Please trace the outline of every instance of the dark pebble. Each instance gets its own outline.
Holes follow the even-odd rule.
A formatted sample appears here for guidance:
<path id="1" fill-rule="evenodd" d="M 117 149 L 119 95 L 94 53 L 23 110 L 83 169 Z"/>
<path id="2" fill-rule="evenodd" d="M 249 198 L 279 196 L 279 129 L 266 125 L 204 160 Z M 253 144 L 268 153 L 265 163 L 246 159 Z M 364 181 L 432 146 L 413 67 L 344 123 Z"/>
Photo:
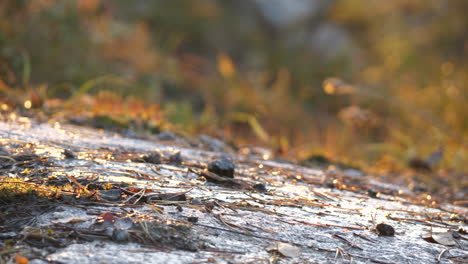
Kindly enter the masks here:
<path id="1" fill-rule="evenodd" d="M 207 202 L 204 204 L 205 208 L 208 212 L 210 212 L 214 209 L 215 205 L 215 203 L 211 201 Z"/>
<path id="2" fill-rule="evenodd" d="M 378 193 L 378 192 L 372 189 L 368 189 L 367 193 L 368 195 L 369 196 L 373 198 L 376 198 Z"/>
<path id="3" fill-rule="evenodd" d="M 185 193 L 175 193 L 177 194 L 171 193 L 167 193 L 169 194 L 160 194 L 155 197 L 156 199 L 154 200 L 158 200 L 175 201 L 186 201 L 187 199 Z"/>
<path id="4" fill-rule="evenodd" d="M 263 193 L 267 192 L 267 190 L 264 184 L 260 183 L 253 185 L 253 188 L 257 191 Z"/>
<path id="5" fill-rule="evenodd" d="M 161 157 L 160 153 L 156 152 L 154 152 L 150 154 L 142 157 L 143 161 L 148 163 L 159 164 L 161 163 Z"/>
<path id="6" fill-rule="evenodd" d="M 327 181 L 325 184 L 326 187 L 333 189 L 335 188 L 335 183 L 334 185 L 333 181 Z"/>
<path id="7" fill-rule="evenodd" d="M 179 205 L 176 207 L 177 211 L 182 212 L 183 210 L 183 208 Z"/>
<path id="8" fill-rule="evenodd" d="M 412 190 L 414 192 L 427 192 L 428 190 L 428 188 L 423 186 L 421 186 L 417 185 L 413 187 Z"/>
<path id="9" fill-rule="evenodd" d="M 395 235 L 395 231 L 393 227 L 390 225 L 382 223 L 381 223 L 376 226 L 376 230 L 379 236 L 393 236 Z"/>
<path id="10" fill-rule="evenodd" d="M 230 160 L 226 159 L 220 159 L 222 160 L 218 160 L 211 162 L 208 166 L 208 171 L 215 173 L 218 175 L 223 177 L 234 178 L 234 173 L 235 167 L 234 163 Z"/>
<path id="11" fill-rule="evenodd" d="M 76 159 L 76 154 L 70 150 L 69 149 L 65 149 L 63 152 L 64 155 L 66 159 Z"/>
<path id="12" fill-rule="evenodd" d="M 129 237 L 129 234 L 127 230 L 123 229 L 114 229 L 112 233 L 112 240 L 116 241 L 117 242 L 123 242 L 128 241 Z"/>
<path id="13" fill-rule="evenodd" d="M 187 217 L 188 222 L 195 223 L 199 222 L 198 221 L 198 217 L 192 217 L 194 216 L 190 217 Z"/>
<path id="14" fill-rule="evenodd" d="M 411 158 L 408 163 L 408 167 L 415 170 L 423 172 L 429 172 L 431 171 L 431 167 L 429 163 L 426 161 L 419 158 Z"/>
<path id="15" fill-rule="evenodd" d="M 180 165 L 182 162 L 183 161 L 182 156 L 180 151 L 173 154 L 169 157 L 169 162 L 175 164 Z"/>
<path id="16" fill-rule="evenodd" d="M 106 200 L 111 201 L 116 201 L 120 200 L 121 196 L 121 190 L 119 189 L 113 189 L 109 190 L 103 190 L 99 191 L 99 197 L 100 197 Z"/>
<path id="17" fill-rule="evenodd" d="M 198 199 L 195 198 L 191 200 L 190 203 L 192 205 L 205 205 Z"/>
<path id="18" fill-rule="evenodd" d="M 157 137 L 159 140 L 166 141 L 174 141 L 178 138 L 177 137 L 173 132 L 169 131 L 165 130 L 167 131 L 163 131 L 157 135 Z"/>
<path id="19" fill-rule="evenodd" d="M 468 234 L 468 231 L 465 229 L 461 227 L 459 227 L 459 229 L 457 231 L 459 234 L 466 235 Z"/>

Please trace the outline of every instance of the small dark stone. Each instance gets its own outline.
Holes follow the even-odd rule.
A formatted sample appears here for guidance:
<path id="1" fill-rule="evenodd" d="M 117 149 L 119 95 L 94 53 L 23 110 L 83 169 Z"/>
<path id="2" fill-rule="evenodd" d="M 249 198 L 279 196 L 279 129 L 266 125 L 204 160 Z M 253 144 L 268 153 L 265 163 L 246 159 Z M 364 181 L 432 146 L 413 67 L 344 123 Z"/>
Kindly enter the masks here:
<path id="1" fill-rule="evenodd" d="M 165 130 L 167 131 L 163 131 L 157 135 L 157 137 L 159 140 L 166 141 L 174 141 L 178 138 L 177 137 L 173 132 L 169 131 Z"/>
<path id="2" fill-rule="evenodd" d="M 180 164 L 181 164 L 183 160 L 182 157 L 181 153 L 180 151 L 173 154 L 169 157 L 169 162 L 175 164 L 179 165 Z"/>
<path id="3" fill-rule="evenodd" d="M 176 201 L 186 201 L 187 199 L 185 193 L 169 193 L 165 194 L 160 194 L 156 196 L 156 200 Z"/>
<path id="4" fill-rule="evenodd" d="M 408 161 L 408 167 L 415 170 L 423 172 L 429 172 L 431 171 L 431 167 L 429 163 L 426 161 L 419 158 L 413 158 Z"/>
<path id="5" fill-rule="evenodd" d="M 180 205 L 176 205 L 178 206 L 176 207 L 177 211 L 182 212 L 183 210 L 183 209 Z"/>
<path id="6" fill-rule="evenodd" d="M 303 160 L 299 161 L 299 164 L 304 166 L 315 167 L 326 167 L 332 164 L 333 162 L 326 157 L 322 155 L 311 155 L 311 156 Z"/>
<path id="7" fill-rule="evenodd" d="M 117 229 L 117 228 L 113 230 L 111 238 L 115 241 L 117 242 L 121 242 L 128 241 L 129 238 L 129 234 L 127 230 L 123 229 Z"/>
<path id="8" fill-rule="evenodd" d="M 334 185 L 333 181 L 326 181 L 325 186 L 329 188 L 334 189 L 335 187 L 335 183 Z"/>
<path id="9" fill-rule="evenodd" d="M 306 160 L 319 163 L 323 163 L 330 164 L 331 162 L 328 158 L 322 155 L 313 155 Z"/>
<path id="10" fill-rule="evenodd" d="M 413 185 L 412 191 L 415 192 L 427 192 L 428 190 L 428 188 L 424 186 L 418 185 L 414 186 Z"/>
<path id="11" fill-rule="evenodd" d="M 376 226 L 376 230 L 379 236 L 393 236 L 395 235 L 395 231 L 393 227 L 390 225 L 382 223 L 381 223 Z"/>
<path id="12" fill-rule="evenodd" d="M 63 152 L 64 155 L 66 159 L 76 159 L 76 154 L 70 150 L 69 149 L 65 149 Z"/>
<path id="13" fill-rule="evenodd" d="M 377 198 L 378 192 L 372 189 L 368 189 L 367 193 L 368 195 L 369 196 L 373 198 Z"/>
<path id="14" fill-rule="evenodd" d="M 205 206 L 206 211 L 210 212 L 214 209 L 215 205 L 215 203 L 211 201 L 212 202 L 207 202 L 204 204 Z"/>
<path id="15" fill-rule="evenodd" d="M 267 192 L 267 190 L 264 184 L 260 183 L 256 183 L 258 184 L 253 185 L 253 188 L 257 191 L 263 193 Z"/>
<path id="16" fill-rule="evenodd" d="M 195 198 L 191 200 L 190 203 L 190 204 L 195 205 L 205 205 L 198 199 Z"/>
<path id="17" fill-rule="evenodd" d="M 234 173 L 235 167 L 234 163 L 230 160 L 226 159 L 220 159 L 222 160 L 218 160 L 211 162 L 208 166 L 208 171 L 215 173 L 218 175 L 223 177 L 234 178 Z"/>
<path id="18" fill-rule="evenodd" d="M 119 189 L 113 189 L 109 190 L 103 190 L 99 191 L 99 197 L 100 197 L 106 200 L 111 201 L 116 201 L 120 200 L 121 196 L 121 190 Z"/>
<path id="19" fill-rule="evenodd" d="M 150 154 L 142 157 L 143 161 L 148 163 L 159 164 L 161 163 L 161 157 L 160 153 L 156 152 L 154 152 Z"/>
<path id="20" fill-rule="evenodd" d="M 192 217 L 187 217 L 188 222 L 195 223 L 199 222 L 198 221 L 198 217 L 196 217 L 190 216 Z"/>
<path id="21" fill-rule="evenodd" d="M 468 231 L 461 227 L 459 227 L 459 229 L 457 231 L 459 234 L 466 235 L 468 234 Z"/>

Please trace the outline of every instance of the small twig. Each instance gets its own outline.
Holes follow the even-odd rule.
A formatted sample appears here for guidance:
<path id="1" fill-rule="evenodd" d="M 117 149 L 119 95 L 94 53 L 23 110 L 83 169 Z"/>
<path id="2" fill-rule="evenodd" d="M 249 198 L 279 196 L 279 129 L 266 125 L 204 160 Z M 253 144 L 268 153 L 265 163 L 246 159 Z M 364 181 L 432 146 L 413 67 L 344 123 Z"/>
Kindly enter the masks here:
<path id="1" fill-rule="evenodd" d="M 351 246 L 351 247 L 358 248 L 358 249 L 363 250 L 362 248 L 358 246 L 354 243 L 353 243 L 347 239 L 337 234 L 333 234 L 332 237 L 337 238 L 345 242 Z"/>
<path id="2" fill-rule="evenodd" d="M 151 204 L 149 204 L 145 203 L 145 205 L 149 207 L 151 210 L 152 208 L 152 211 L 160 215 L 163 215 L 165 213 L 164 210 L 158 207 Z"/>
<path id="3" fill-rule="evenodd" d="M 354 232 L 353 231 L 353 235 L 357 236 L 365 240 L 370 242 L 375 243 L 376 241 L 369 238 L 361 234 Z"/>
<path id="4" fill-rule="evenodd" d="M 239 210 L 244 210 L 251 211 L 260 212 L 272 215 L 285 216 L 290 216 L 288 215 L 276 212 L 271 211 L 264 208 L 253 207 L 243 206 L 239 206 L 235 204 L 230 204 L 232 205 L 225 205 L 225 206 L 230 208 L 230 209 L 235 211 L 236 209 Z"/>
<path id="5" fill-rule="evenodd" d="M 261 230 L 268 233 L 276 233 L 278 232 L 268 229 L 267 229 L 263 227 L 261 227 L 257 225 L 251 224 L 253 223 L 249 223 L 247 224 L 253 227 Z"/>
<path id="6" fill-rule="evenodd" d="M 139 201 L 144 193 L 146 189 L 147 188 L 144 188 L 139 191 L 140 192 L 135 193 L 124 201 L 122 204 L 124 204 L 128 203 L 131 199 L 140 194 L 141 194 L 137 201 Z M 136 204 L 136 203 L 137 202 L 133 203 Z"/>
<path id="7" fill-rule="evenodd" d="M 216 183 L 223 184 L 227 184 L 236 185 L 243 188 L 248 189 L 252 189 L 252 187 L 246 182 L 241 180 L 230 178 L 228 178 L 222 177 L 214 173 L 207 171 L 197 171 L 193 169 L 189 168 L 189 171 L 201 176 L 205 177 L 208 180 Z"/>
<path id="8" fill-rule="evenodd" d="M 444 254 L 450 250 L 450 248 L 445 248 L 447 249 L 442 250 L 440 254 L 438 255 L 437 260 L 439 262 L 441 262 L 441 258 L 442 258 Z"/>
<path id="9" fill-rule="evenodd" d="M 336 199 L 333 198 L 328 195 L 326 195 L 326 194 L 315 191 L 312 190 L 312 193 L 315 193 L 313 194 L 323 199 L 324 200 L 326 200 L 336 202 Z"/>
<path id="10" fill-rule="evenodd" d="M 133 204 L 135 204 L 139 202 L 144 196 L 145 194 L 146 188 L 144 188 L 139 192 L 137 193 L 141 193 L 139 197 L 138 197 L 136 201 L 133 202 Z"/>
<path id="11" fill-rule="evenodd" d="M 217 219 L 222 223 L 228 227 L 233 228 L 233 227 L 238 228 L 250 234 L 253 234 L 251 233 L 255 230 L 250 230 L 246 228 L 232 223 L 225 220 L 225 218 L 224 220 L 220 214 L 214 214 L 213 212 L 213 216 Z"/>
<path id="12" fill-rule="evenodd" d="M 0 139 L 1 142 L 10 142 L 14 143 L 27 144 L 34 144 L 32 143 L 20 140 L 10 139 Z"/>
<path id="13" fill-rule="evenodd" d="M 0 156 L 0 158 L 7 159 L 13 162 L 18 162 L 16 160 L 9 156 Z"/>
<path id="14" fill-rule="evenodd" d="M 335 260 L 334 258 L 336 264 L 338 260 L 337 258 L 339 257 L 337 256 L 341 256 L 343 262 L 345 260 L 344 255 L 345 254 L 344 250 L 338 247 L 336 249 Z"/>
<path id="15" fill-rule="evenodd" d="M 253 196 L 253 195 L 246 192 L 243 192 L 244 195 L 248 196 L 253 199 L 253 200 L 258 201 L 265 205 L 271 205 L 273 204 L 269 201 L 259 198 Z"/>
<path id="16" fill-rule="evenodd" d="M 468 259 L 468 255 L 460 255 L 462 256 L 458 256 L 448 257 L 448 259 L 449 259 L 456 262 L 464 263 L 468 263 L 467 257 Z"/>
<path id="17" fill-rule="evenodd" d="M 67 178 L 74 183 L 83 191 L 86 193 L 88 192 L 87 188 L 83 186 L 76 180 L 74 176 L 71 176 L 65 175 L 66 179 Z"/>

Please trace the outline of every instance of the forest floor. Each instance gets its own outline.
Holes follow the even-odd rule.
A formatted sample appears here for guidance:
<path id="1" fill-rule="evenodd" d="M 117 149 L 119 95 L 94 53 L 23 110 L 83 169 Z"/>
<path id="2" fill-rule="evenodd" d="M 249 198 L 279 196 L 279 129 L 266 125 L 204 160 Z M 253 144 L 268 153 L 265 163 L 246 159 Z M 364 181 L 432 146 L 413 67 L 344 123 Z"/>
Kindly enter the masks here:
<path id="1" fill-rule="evenodd" d="M 224 142 L 207 136 L 188 138 L 166 131 L 154 136 L 125 135 L 82 126 L 36 121 L 30 118 L 11 115 L 0 120 L 0 263 L 294 263 L 468 263 L 467 208 L 433 197 L 427 192 L 389 182 L 385 178 L 368 175 L 356 169 L 324 169 L 301 166 L 288 161 L 273 159 L 259 149 L 245 148 L 241 154 Z"/>

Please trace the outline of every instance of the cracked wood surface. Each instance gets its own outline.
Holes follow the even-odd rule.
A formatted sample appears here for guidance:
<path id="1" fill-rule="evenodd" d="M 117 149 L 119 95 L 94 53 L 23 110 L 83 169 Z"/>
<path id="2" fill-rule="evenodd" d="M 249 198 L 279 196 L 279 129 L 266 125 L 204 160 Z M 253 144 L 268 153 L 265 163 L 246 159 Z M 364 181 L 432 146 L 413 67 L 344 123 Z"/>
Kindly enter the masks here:
<path id="1" fill-rule="evenodd" d="M 94 182 L 115 184 L 118 195 L 114 201 L 104 195 L 106 191 L 96 191 L 95 200 L 79 203 L 62 203 L 37 215 L 16 232 L 19 237 L 41 228 L 54 228 L 80 234 L 88 239 L 68 240 L 64 245 L 53 247 L 18 243 L 17 247 L 30 259 L 30 263 L 47 263 L 52 260 L 58 263 L 459 263 L 468 260 L 466 233 L 466 208 L 432 202 L 428 197 L 415 194 L 403 186 L 381 183 L 366 175 L 350 174 L 340 171 L 327 172 L 281 161 L 265 160 L 261 157 L 225 152 L 214 152 L 190 147 L 177 141 L 160 141 L 150 138 L 143 140 L 77 126 L 32 122 L 25 118 L 20 122 L 0 122 L 0 135 L 2 147 L 11 153 L 25 148 L 48 162 L 30 170 L 29 182 L 39 183 L 38 177 L 65 181 L 78 188 L 88 188 L 86 183 Z M 211 182 L 203 176 L 208 163 L 221 158 L 231 159 L 236 165 L 234 180 L 243 184 Z M 432 243 L 422 238 L 436 234 L 443 234 L 461 229 L 443 243 Z M 395 236 L 378 236 L 375 226 L 380 223 L 388 224 L 395 229 Z M 161 164 L 135 161 L 145 155 L 156 152 L 161 155 Z M 156 232 L 150 239 L 160 240 L 159 246 L 150 245 L 137 238 Z M 6 182 L 11 177 L 29 177 L 3 169 L 1 179 Z M 183 163 L 171 163 L 169 157 L 178 151 Z M 184 229 L 168 236 L 174 223 L 183 225 Z M 103 228 L 103 213 L 109 213 L 113 220 Z M 266 192 L 257 192 L 254 186 L 259 184 L 266 187 Z M 147 225 L 154 222 L 164 225 L 156 227 Z M 118 239 L 121 230 L 128 237 Z M 69 151 L 76 156 L 69 154 L 67 159 L 63 150 Z M 94 234 L 94 239 L 89 239 L 89 233 Z M 139 224 L 138 231 L 132 228 Z"/>

